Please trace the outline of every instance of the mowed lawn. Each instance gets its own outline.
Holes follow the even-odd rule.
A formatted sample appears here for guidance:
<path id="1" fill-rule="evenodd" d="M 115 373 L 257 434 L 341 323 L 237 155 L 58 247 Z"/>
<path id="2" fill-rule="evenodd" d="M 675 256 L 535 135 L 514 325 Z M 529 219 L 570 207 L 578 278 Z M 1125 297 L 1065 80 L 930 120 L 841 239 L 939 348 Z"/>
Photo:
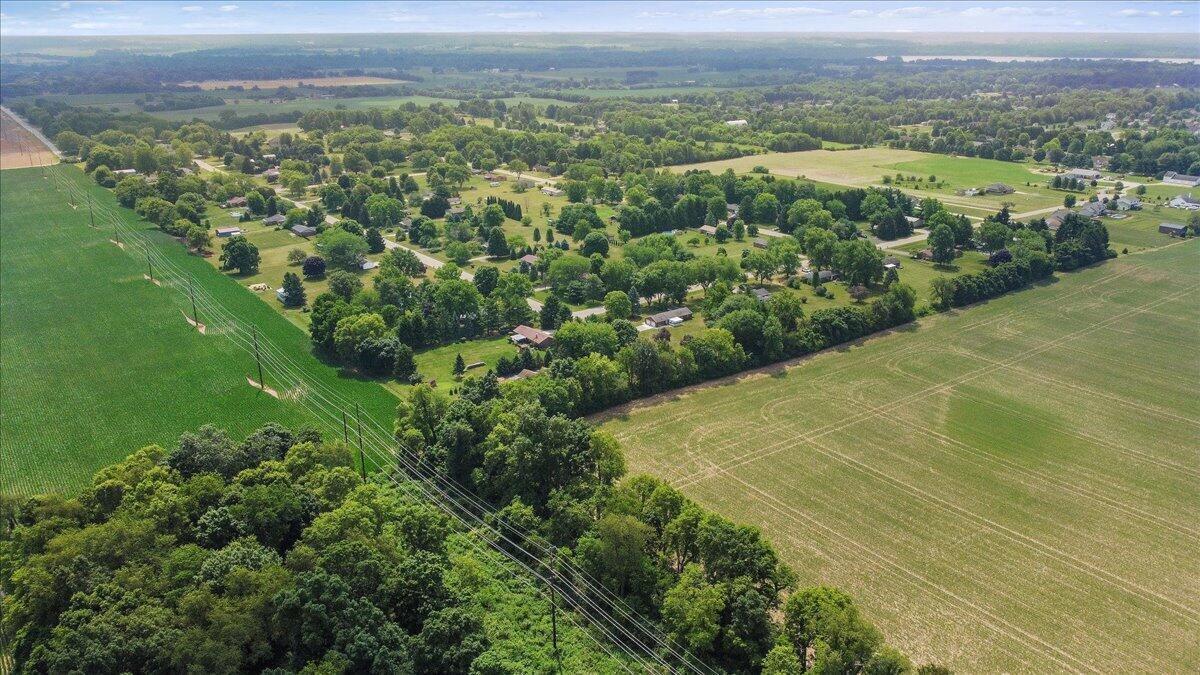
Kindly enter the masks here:
<path id="1" fill-rule="evenodd" d="M 603 424 L 625 445 L 631 470 L 662 476 L 707 507 L 763 528 L 805 584 L 834 584 L 852 593 L 889 639 L 919 662 L 936 661 L 961 672 L 1046 672 L 1081 671 L 1196 672 L 1200 667 L 1200 379 L 1200 300 L 1193 291 L 1200 279 L 1200 243 L 1192 240 L 1113 260 L 1039 287 L 937 317 L 853 347 L 817 355 L 782 373 L 749 376 L 733 384 L 698 389 L 643 405 Z"/>
<path id="2" fill-rule="evenodd" d="M 925 183 L 920 190 L 911 189 L 911 183 L 902 187 L 916 197 L 932 195 L 951 205 L 964 207 L 971 216 L 998 210 L 1005 203 L 1014 203 L 1014 212 L 1045 208 L 1060 204 L 1063 196 L 1044 187 L 1047 177 L 1032 172 L 1026 164 L 968 157 L 959 157 L 884 147 L 873 147 L 854 150 L 820 150 L 754 155 L 739 158 L 672 167 L 676 172 L 697 169 L 720 173 L 731 167 L 736 173 L 748 172 L 755 166 L 764 166 L 774 175 L 804 178 L 818 182 L 847 187 L 864 187 L 881 184 L 882 178 L 900 173 L 925 179 L 934 176 L 945 185 L 941 188 L 931 188 Z M 969 197 L 955 195 L 956 190 L 979 187 L 996 182 L 1007 183 L 1016 190 L 1016 194 Z"/>
<path id="3" fill-rule="evenodd" d="M 321 424 L 331 432 L 334 425 L 313 415 L 299 396 L 276 399 L 249 386 L 245 378 L 256 371 L 253 358 L 202 308 L 200 320 L 213 324 L 207 336 L 198 334 L 181 315 L 191 304 L 177 288 L 153 285 L 143 278 L 147 263 L 110 243 L 111 229 L 91 229 L 81 189 L 90 193 L 97 207 L 98 224 L 108 212 L 134 227 L 146 228 L 131 211 L 120 209 L 109 192 L 95 186 L 75 167 L 59 166 L 45 169 L 10 170 L 0 173 L 0 288 L 0 415 L 0 491 L 10 496 L 73 489 L 87 482 L 96 469 L 150 443 L 171 444 L 184 432 L 211 421 L 237 437 L 273 420 L 288 425 Z M 264 350 L 286 350 L 291 360 L 289 378 L 300 375 L 360 402 L 367 413 L 389 425 L 395 399 L 379 385 L 344 377 L 309 354 L 307 336 L 231 279 L 226 278 L 200 258 L 187 255 L 179 243 L 155 231 L 142 232 L 157 250 L 203 285 L 202 290 L 259 333 Z M 58 190 L 55 173 L 74 184 L 74 194 Z M 267 369 L 268 384 L 285 382 L 284 374 Z"/>

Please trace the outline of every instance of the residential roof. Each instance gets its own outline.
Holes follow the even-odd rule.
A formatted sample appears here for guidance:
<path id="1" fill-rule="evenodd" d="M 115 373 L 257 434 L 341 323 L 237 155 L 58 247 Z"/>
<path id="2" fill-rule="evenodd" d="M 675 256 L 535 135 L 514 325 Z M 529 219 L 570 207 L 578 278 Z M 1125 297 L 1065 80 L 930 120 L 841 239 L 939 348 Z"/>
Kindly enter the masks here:
<path id="1" fill-rule="evenodd" d="M 519 259 L 520 262 L 532 265 L 536 264 L 538 260 L 537 256 L 532 254 L 526 254 Z"/>
<path id="2" fill-rule="evenodd" d="M 716 235 L 718 229 L 714 226 L 704 225 L 697 229 L 702 233 L 708 235 Z"/>
<path id="3" fill-rule="evenodd" d="M 317 234 L 317 230 L 313 227 L 301 224 L 297 224 L 289 229 L 298 236 L 308 237 Z"/>
<path id="4" fill-rule="evenodd" d="M 262 222 L 265 224 L 280 224 L 286 222 L 286 217 L 280 214 L 275 215 L 264 218 Z"/>
<path id="5" fill-rule="evenodd" d="M 752 294 L 761 301 L 764 301 L 769 298 L 771 294 L 769 290 L 765 288 L 756 288 L 752 290 Z"/>
<path id="6" fill-rule="evenodd" d="M 646 321 L 649 323 L 663 323 L 668 321 L 673 318 L 678 318 L 685 319 L 690 318 L 693 314 L 689 308 L 685 307 L 681 307 L 664 311 L 647 317 Z"/>
<path id="7" fill-rule="evenodd" d="M 549 342 L 554 338 L 551 334 L 525 325 L 519 325 L 513 329 L 512 337 L 517 341 L 515 338 L 520 338 L 520 341 L 527 341 L 535 346 L 540 346 Z"/>
<path id="8" fill-rule="evenodd" d="M 1168 229 L 1181 232 L 1186 230 L 1186 226 L 1182 224 L 1165 222 L 1161 222 L 1159 227 L 1161 232 L 1162 229 Z"/>

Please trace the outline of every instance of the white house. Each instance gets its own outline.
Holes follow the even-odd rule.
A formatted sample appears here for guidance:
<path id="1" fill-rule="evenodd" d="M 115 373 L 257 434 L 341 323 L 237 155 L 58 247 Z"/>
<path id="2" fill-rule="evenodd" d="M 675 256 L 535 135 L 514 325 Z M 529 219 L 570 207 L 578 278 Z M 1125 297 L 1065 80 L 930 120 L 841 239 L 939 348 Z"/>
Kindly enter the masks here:
<path id="1" fill-rule="evenodd" d="M 1200 210 L 1200 198 L 1194 198 L 1190 193 L 1186 195 L 1178 195 L 1168 202 L 1168 207 L 1190 210 Z"/>

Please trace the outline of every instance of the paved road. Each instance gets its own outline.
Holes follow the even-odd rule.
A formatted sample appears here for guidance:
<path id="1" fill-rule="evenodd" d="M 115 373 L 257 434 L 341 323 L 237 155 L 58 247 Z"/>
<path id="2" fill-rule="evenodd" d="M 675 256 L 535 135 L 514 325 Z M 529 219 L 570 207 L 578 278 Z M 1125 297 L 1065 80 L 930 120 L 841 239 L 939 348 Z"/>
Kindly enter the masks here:
<path id="1" fill-rule="evenodd" d="M 912 236 L 891 240 L 881 240 L 871 236 L 871 239 L 878 248 L 885 250 L 902 246 L 912 243 L 924 241 L 928 238 L 929 234 L 927 230 L 917 230 Z"/>
<path id="2" fill-rule="evenodd" d="M 519 174 L 508 170 L 498 169 L 494 169 L 492 173 L 505 175 L 543 185 L 551 185 L 555 184 L 556 180 L 542 178 L 525 173 Z"/>

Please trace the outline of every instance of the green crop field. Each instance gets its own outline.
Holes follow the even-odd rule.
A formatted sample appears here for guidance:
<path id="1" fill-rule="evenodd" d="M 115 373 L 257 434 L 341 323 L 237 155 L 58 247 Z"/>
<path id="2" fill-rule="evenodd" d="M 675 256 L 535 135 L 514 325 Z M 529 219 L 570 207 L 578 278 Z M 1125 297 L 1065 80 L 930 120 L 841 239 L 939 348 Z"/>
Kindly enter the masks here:
<path id="1" fill-rule="evenodd" d="M 1192 564 L 1200 548 L 1200 390 L 1200 300 L 1193 291 L 1200 280 L 1200 242 L 1191 240 L 1120 258 L 990 302 L 931 318 L 855 346 L 818 355 L 790 368 L 670 395 L 619 413 L 603 425 L 624 443 L 631 469 L 662 475 L 700 503 L 739 521 L 759 524 L 798 573 L 801 585 L 829 582 L 851 592 L 894 643 L 920 663 L 931 659 L 961 672 L 1033 672 L 1100 671 L 1196 672 L 1200 665 L 1200 570 Z"/>
<path id="2" fill-rule="evenodd" d="M 307 335 L 200 258 L 188 255 L 179 243 L 139 222 L 134 212 L 118 208 L 110 192 L 97 187 L 76 168 L 62 165 L 48 169 L 6 170 L 0 176 L 0 238 L 0 346 L 4 355 L 0 361 L 0 492 L 18 495 L 79 487 L 97 469 L 148 443 L 170 444 L 181 433 L 210 421 L 237 434 L 246 433 L 268 421 L 336 427 L 335 420 L 314 414 L 310 404 L 318 391 L 358 402 L 366 414 L 389 425 L 396 399 L 380 386 L 344 376 L 310 356 Z M 200 320 L 211 325 L 203 336 L 186 323 L 182 310 L 192 311 L 186 292 L 170 283 L 155 286 L 143 277 L 148 265 L 129 244 L 124 251 L 111 243 L 111 218 L 117 218 L 151 246 L 162 276 L 168 264 L 195 279 L 201 299 Z M 255 362 L 244 335 L 214 315 L 218 305 L 239 319 L 246 333 L 253 324 L 269 357 L 265 380 L 284 395 L 279 400 L 249 386 L 245 377 L 255 374 Z M 90 228 L 85 192 L 95 201 L 98 229 Z M 298 390 L 292 383 L 303 380 L 311 390 Z"/>

